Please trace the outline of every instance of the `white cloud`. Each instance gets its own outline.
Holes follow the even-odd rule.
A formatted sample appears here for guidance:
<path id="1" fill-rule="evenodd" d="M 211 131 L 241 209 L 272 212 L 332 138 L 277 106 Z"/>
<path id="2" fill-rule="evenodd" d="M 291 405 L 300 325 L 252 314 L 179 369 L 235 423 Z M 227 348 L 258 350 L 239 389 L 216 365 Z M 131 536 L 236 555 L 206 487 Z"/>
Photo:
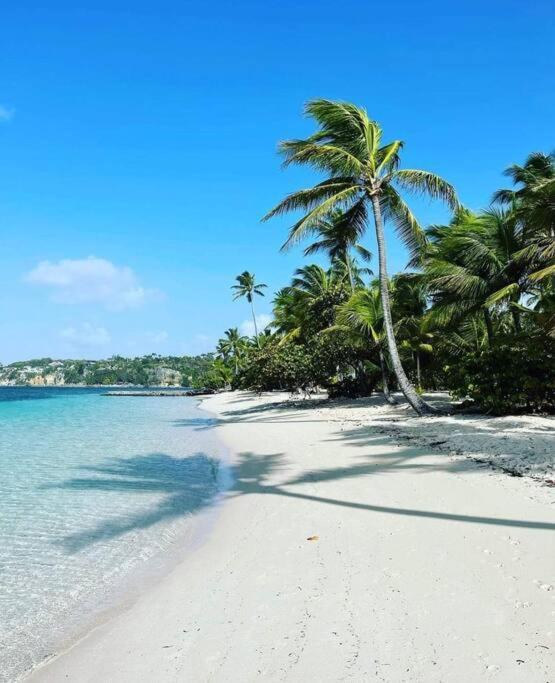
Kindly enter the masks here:
<path id="1" fill-rule="evenodd" d="M 111 337 L 108 331 L 103 327 L 96 327 L 87 322 L 77 327 L 70 326 L 60 331 L 60 336 L 73 346 L 80 347 L 92 347 L 103 346 L 107 344 L 111 341 Z"/>
<path id="2" fill-rule="evenodd" d="M 0 104 L 0 122 L 7 122 L 11 120 L 13 118 L 15 111 Z"/>
<path id="3" fill-rule="evenodd" d="M 256 323 L 258 328 L 259 334 L 272 322 L 273 318 L 270 314 L 259 314 L 254 317 L 256 317 Z M 249 336 L 253 336 L 255 333 L 254 323 L 252 318 L 243 321 L 239 327 L 239 330 L 242 335 Z"/>
<path id="4" fill-rule="evenodd" d="M 63 259 L 57 262 L 42 261 L 24 277 L 27 282 L 49 288 L 51 292 L 51 300 L 64 304 L 97 303 L 115 311 L 137 307 L 159 294 L 156 290 L 148 290 L 141 285 L 132 269 L 126 266 L 118 266 L 105 259 L 91 256 L 85 259 Z"/>

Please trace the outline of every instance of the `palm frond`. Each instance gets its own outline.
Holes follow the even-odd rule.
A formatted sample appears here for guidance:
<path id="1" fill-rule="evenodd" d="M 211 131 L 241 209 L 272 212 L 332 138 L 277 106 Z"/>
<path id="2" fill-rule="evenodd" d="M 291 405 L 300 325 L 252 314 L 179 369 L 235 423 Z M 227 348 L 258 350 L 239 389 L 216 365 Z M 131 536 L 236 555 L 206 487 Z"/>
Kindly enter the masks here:
<path id="1" fill-rule="evenodd" d="M 283 164 L 284 168 L 294 164 L 309 165 L 317 169 L 330 172 L 335 175 L 356 175 L 361 173 L 363 166 L 359 159 L 347 150 L 331 144 L 320 144 L 305 140 L 291 140 L 280 143 L 279 151 L 285 158 Z"/>
<path id="2" fill-rule="evenodd" d="M 264 222 L 275 216 L 281 215 L 285 213 L 302 209 L 305 210 L 310 210 L 316 206 L 321 201 L 331 197 L 353 185 L 353 178 L 341 177 L 339 178 L 330 178 L 318 184 L 312 188 L 306 188 L 288 195 L 261 219 Z"/>
<path id="3" fill-rule="evenodd" d="M 423 250 L 426 244 L 426 235 L 414 215 L 395 189 L 391 186 L 386 186 L 383 193 L 380 204 L 385 221 L 391 220 L 394 224 L 399 235 L 413 258 L 417 258 L 419 253 Z"/>
<path id="4" fill-rule="evenodd" d="M 360 186 L 355 185 L 351 185 L 322 201 L 307 214 L 291 227 L 288 238 L 282 247 L 284 251 L 294 244 L 298 243 L 304 236 L 317 229 L 319 219 L 325 216 L 333 209 L 348 205 L 349 201 L 355 200 L 361 190 Z"/>
<path id="5" fill-rule="evenodd" d="M 394 171 L 391 175 L 391 180 L 407 191 L 423 195 L 428 195 L 434 199 L 443 200 L 453 210 L 460 208 L 460 204 L 453 186 L 436 174 L 427 171 L 415 169 L 402 169 Z"/>

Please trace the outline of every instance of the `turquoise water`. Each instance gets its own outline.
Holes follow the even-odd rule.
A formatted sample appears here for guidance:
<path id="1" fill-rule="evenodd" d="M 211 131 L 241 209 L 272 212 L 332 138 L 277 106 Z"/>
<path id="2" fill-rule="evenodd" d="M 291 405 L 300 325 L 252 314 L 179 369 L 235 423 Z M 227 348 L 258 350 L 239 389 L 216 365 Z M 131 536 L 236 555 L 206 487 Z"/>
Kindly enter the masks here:
<path id="1" fill-rule="evenodd" d="M 222 479 L 221 448 L 213 434 L 207 414 L 198 409 L 196 400 L 185 397 L 106 397 L 98 390 L 0 388 L 0 680 L 12 681 L 56 649 L 68 637 L 91 622 L 97 612 L 111 606 L 133 582 L 155 568 L 160 569 L 171 555 L 185 550 L 198 531 L 198 512 L 213 508 Z"/>

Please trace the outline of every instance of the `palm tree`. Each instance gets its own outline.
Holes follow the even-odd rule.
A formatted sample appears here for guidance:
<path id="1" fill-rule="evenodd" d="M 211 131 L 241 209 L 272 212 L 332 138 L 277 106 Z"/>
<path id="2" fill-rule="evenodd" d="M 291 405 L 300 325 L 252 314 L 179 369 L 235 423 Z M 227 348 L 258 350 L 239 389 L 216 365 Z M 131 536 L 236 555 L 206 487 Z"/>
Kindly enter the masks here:
<path id="1" fill-rule="evenodd" d="M 224 387 L 229 387 L 232 382 L 232 378 L 233 374 L 231 369 L 227 365 L 224 360 L 220 358 L 216 358 L 213 362 L 212 367 L 212 371 L 214 376 L 220 385 Z"/>
<path id="2" fill-rule="evenodd" d="M 427 330 L 425 316 L 427 305 L 427 296 L 425 279 L 422 275 L 414 273 L 401 273 L 393 277 L 392 285 L 393 310 L 396 316 L 396 330 L 401 341 L 401 346 L 411 351 L 415 361 L 416 369 L 417 386 L 420 390 L 422 386 L 421 375 L 421 353 L 432 353 L 433 349 L 431 343 L 433 335 Z"/>
<path id="3" fill-rule="evenodd" d="M 384 328 L 384 320 L 379 283 L 373 283 L 372 287 L 365 289 L 360 289 L 354 292 L 348 301 L 338 307 L 337 316 L 338 326 L 343 327 L 357 335 L 362 336 L 365 344 L 369 342 L 377 348 L 382 378 L 382 384 L 384 396 L 387 402 L 393 405 L 397 404 L 396 399 L 390 394 L 388 379 L 387 366 L 384 354 L 385 333 Z"/>
<path id="4" fill-rule="evenodd" d="M 515 332 L 520 331 L 520 299 L 533 290 L 533 285 L 525 262 L 515 257 L 524 248 L 523 235 L 512 212 L 495 209 L 491 209 L 477 214 L 464 210 L 459 211 L 448 226 L 432 226 L 427 230 L 428 242 L 422 262 L 433 304 L 428 316 L 430 322 L 445 326 L 453 325 L 478 311 L 483 315 L 491 344 L 494 336 L 493 314 L 502 310 L 511 310 Z"/>
<path id="5" fill-rule="evenodd" d="M 341 284 L 337 271 L 331 268 L 327 270 L 316 264 L 311 264 L 306 266 L 296 269 L 293 277 L 291 287 L 297 289 L 305 295 L 307 299 L 314 299 L 328 292 L 334 287 Z"/>
<path id="6" fill-rule="evenodd" d="M 400 195 L 400 191 L 406 190 L 444 200 L 453 210 L 459 206 L 453 187 L 437 175 L 423 170 L 399 169 L 402 141 L 398 140 L 381 146 L 382 128 L 370 118 L 365 110 L 352 104 L 320 99 L 311 101 L 305 107 L 306 114 L 315 120 L 320 129 L 307 139 L 292 140 L 281 143 L 280 148 L 286 166 L 293 164 L 307 165 L 326 173 L 328 178 L 313 187 L 290 194 L 265 216 L 263 220 L 292 211 L 303 209 L 306 213 L 290 230 L 289 241 L 296 241 L 314 230 L 320 220 L 334 209 L 343 209 L 354 225 L 367 227 L 369 209 L 373 214 L 378 248 L 380 288 L 386 334 L 391 362 L 400 387 L 410 404 L 419 415 L 435 412 L 417 393 L 409 381 L 401 364 L 394 333 L 389 294 L 384 231 L 384 219 L 392 221 L 404 242 L 414 255 L 423 245 L 426 238 L 416 219 Z"/>
<path id="7" fill-rule="evenodd" d="M 355 252 L 363 261 L 370 261 L 372 254 L 359 241 L 364 231 L 364 225 L 357 224 L 348 213 L 344 213 L 338 209 L 334 209 L 328 215 L 321 218 L 316 224 L 313 232 L 317 235 L 318 239 L 307 247 L 304 251 L 304 255 L 308 256 L 323 251 L 327 254 L 331 263 L 341 264 L 345 269 L 349 280 L 351 291 L 355 291 L 356 268 L 351 251 Z M 282 247 L 282 251 L 289 248 L 295 240 L 288 239 Z"/>
<path id="8" fill-rule="evenodd" d="M 254 295 L 264 296 L 262 289 L 267 287 L 267 284 L 256 283 L 255 279 L 255 275 L 247 271 L 246 270 L 235 278 L 239 284 L 233 285 L 231 289 L 235 292 L 233 299 L 234 300 L 245 297 L 250 304 L 254 328 L 255 338 L 258 339 L 258 330 L 254 306 Z"/>
<path id="9" fill-rule="evenodd" d="M 220 339 L 217 344 L 216 350 L 219 355 L 224 361 L 233 363 L 234 369 L 234 375 L 238 374 L 245 351 L 246 345 L 246 338 L 241 336 L 237 328 L 230 328 L 224 332 L 224 338 Z"/>
<path id="10" fill-rule="evenodd" d="M 345 288 L 346 274 L 344 270 L 333 268 L 325 269 L 315 263 L 296 269 L 289 287 L 284 288 L 278 292 L 274 300 L 274 325 L 284 336 L 281 343 L 300 337 L 307 338 L 331 325 L 335 316 L 335 306 L 345 300 L 347 296 L 347 292 Z"/>
<path id="11" fill-rule="evenodd" d="M 493 201 L 509 207 L 522 234 L 523 248 L 515 256 L 516 261 L 526 264 L 531 282 L 543 283 L 546 278 L 552 282 L 555 271 L 555 152 L 548 155 L 536 152 L 528 156 L 523 166 L 514 164 L 505 170 L 505 175 L 511 178 L 518 189 L 502 189 L 494 193 Z"/>

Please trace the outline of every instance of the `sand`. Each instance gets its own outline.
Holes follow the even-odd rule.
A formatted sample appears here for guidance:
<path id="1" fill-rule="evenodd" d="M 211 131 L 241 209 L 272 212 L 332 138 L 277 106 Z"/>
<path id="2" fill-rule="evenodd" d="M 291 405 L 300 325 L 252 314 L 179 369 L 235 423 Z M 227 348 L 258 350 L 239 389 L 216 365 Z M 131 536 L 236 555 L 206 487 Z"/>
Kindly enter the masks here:
<path id="1" fill-rule="evenodd" d="M 555 592 L 555 513 L 547 497 L 553 490 L 525 477 L 513 477 L 467 458 L 393 439 L 344 404 L 282 403 L 284 395 L 255 396 L 236 393 L 213 396 L 203 405 L 219 417 L 217 429 L 230 450 L 235 477 L 213 529 L 201 547 L 142 597 L 31 675 L 31 681 L 113 682 L 227 681 L 326 681 L 449 682 L 488 681 L 544 683 L 553 679 Z M 357 411 L 390 410 L 368 402 L 354 407 Z"/>

